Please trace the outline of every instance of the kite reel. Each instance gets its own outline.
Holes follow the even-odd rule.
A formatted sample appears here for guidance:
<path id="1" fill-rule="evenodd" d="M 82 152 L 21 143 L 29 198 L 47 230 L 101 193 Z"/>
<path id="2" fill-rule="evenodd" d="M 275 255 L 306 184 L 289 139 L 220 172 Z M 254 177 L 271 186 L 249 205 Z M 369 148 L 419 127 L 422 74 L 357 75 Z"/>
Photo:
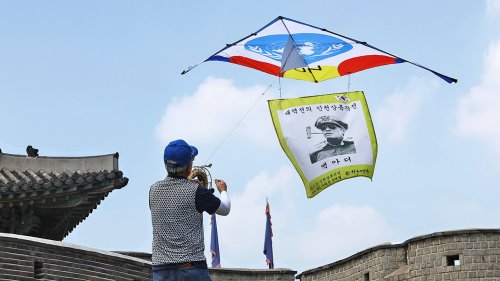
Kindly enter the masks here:
<path id="1" fill-rule="evenodd" d="M 213 165 L 211 164 L 207 164 L 209 165 L 194 166 L 189 176 L 188 177 L 189 180 L 195 180 L 199 182 L 201 186 L 205 187 L 211 191 L 212 193 L 214 192 L 214 188 L 212 186 L 212 177 L 208 169 Z"/>

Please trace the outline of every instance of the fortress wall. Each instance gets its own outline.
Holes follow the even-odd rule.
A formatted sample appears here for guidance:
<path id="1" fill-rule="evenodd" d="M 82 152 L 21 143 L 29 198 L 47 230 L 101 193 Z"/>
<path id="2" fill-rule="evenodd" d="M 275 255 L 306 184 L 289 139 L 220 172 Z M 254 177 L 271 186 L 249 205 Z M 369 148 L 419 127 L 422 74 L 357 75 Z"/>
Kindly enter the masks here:
<path id="1" fill-rule="evenodd" d="M 151 280 L 151 264 L 147 261 L 114 253 L 87 248 L 56 241 L 10 234 L 0 234 L 0 280 L 76 280 L 128 280 L 132 281 Z"/>
<path id="2" fill-rule="evenodd" d="M 55 280 L 86 281 L 90 280 L 109 281 L 133 281 L 152 280 L 152 272 L 150 258 L 150 254 L 144 253 L 123 252 L 121 253 L 104 251 L 56 241 L 19 235 L 0 233 L 0 281 L 9 280 L 27 281 L 40 280 Z M 268 280 L 293 281 L 297 272 L 287 269 L 260 270 L 252 269 L 214 269 L 210 268 L 209 271 L 213 281 L 232 281 Z"/>
<path id="3" fill-rule="evenodd" d="M 388 281 L 467 280 L 496 281 L 500 280 L 500 229 L 470 229 L 435 233 L 410 239 L 400 244 L 384 244 L 370 248 L 339 261 L 306 271 L 295 277 L 296 271 L 288 269 L 247 269 L 235 268 L 209 269 L 213 281 L 223 281 L 276 280 L 291 281 L 295 278 L 306 281 L 328 281 L 332 280 L 345 281 Z M 0 280 L 131 280 L 151 280 L 151 262 L 147 260 L 149 254 L 141 253 L 117 253 L 98 250 L 56 241 L 11 234 L 0 233 Z"/>
<path id="4" fill-rule="evenodd" d="M 308 281 L 312 280 L 337 281 L 367 281 L 371 280 L 384 281 L 401 281 L 452 280 L 456 281 L 469 280 L 494 281 L 500 280 L 500 229 L 470 229 L 435 233 L 413 238 L 399 244 L 376 246 L 334 263 L 306 271 L 298 275 L 299 280 Z"/>
<path id="5" fill-rule="evenodd" d="M 471 230 L 467 231 L 456 231 L 444 233 L 438 233 L 411 239 L 407 242 L 409 245 L 409 262 L 412 267 L 408 280 L 426 280 L 431 277 L 437 276 L 441 280 L 500 280 L 500 230 Z"/>
<path id="6" fill-rule="evenodd" d="M 283 281 L 291 281 L 295 280 L 295 276 L 297 272 L 289 269 L 244 269 L 238 268 L 232 269 L 228 268 L 216 269 L 209 268 L 210 276 L 211 274 L 212 281 L 249 281 L 266 280 L 272 281 L 276 280 Z"/>
<path id="7" fill-rule="evenodd" d="M 321 267 L 311 271 L 302 273 L 300 280 L 306 281 L 319 280 L 357 281 L 372 280 L 376 280 L 393 272 L 405 264 L 406 256 L 406 252 L 404 248 L 399 247 L 395 247 L 391 245 L 381 245 L 369 249 L 343 260 L 327 265 Z"/>

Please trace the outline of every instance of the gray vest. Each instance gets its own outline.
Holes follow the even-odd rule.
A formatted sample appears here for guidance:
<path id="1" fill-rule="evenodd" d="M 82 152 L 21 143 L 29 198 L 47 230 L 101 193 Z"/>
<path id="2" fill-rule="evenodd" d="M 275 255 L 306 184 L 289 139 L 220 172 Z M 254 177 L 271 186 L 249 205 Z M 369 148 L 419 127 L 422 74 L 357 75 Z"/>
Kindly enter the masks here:
<path id="1" fill-rule="evenodd" d="M 152 258 L 152 264 L 157 265 L 169 263 L 178 263 L 205 260 L 204 249 L 203 215 L 196 210 L 195 203 L 195 196 L 198 185 L 185 179 L 167 177 L 165 180 L 159 181 L 151 186 L 149 199 L 153 229 Z"/>

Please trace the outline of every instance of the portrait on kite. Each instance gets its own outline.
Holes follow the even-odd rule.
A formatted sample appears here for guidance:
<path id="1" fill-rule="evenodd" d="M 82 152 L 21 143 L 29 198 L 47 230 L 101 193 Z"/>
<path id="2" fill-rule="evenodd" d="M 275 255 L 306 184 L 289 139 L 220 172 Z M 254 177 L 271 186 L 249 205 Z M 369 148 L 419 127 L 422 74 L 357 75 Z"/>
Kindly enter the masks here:
<path id="1" fill-rule="evenodd" d="M 345 139 L 345 134 L 348 129 L 348 124 L 335 118 L 335 116 L 329 115 L 325 116 L 320 116 L 316 121 L 314 125 L 316 128 L 320 130 L 325 139 L 316 145 L 314 151 L 310 155 L 310 159 L 312 164 L 323 159 L 339 155 L 352 154 L 356 153 L 355 145 L 353 141 Z M 310 127 L 306 127 L 306 131 L 310 131 Z M 309 135 L 313 133 L 309 133 Z"/>

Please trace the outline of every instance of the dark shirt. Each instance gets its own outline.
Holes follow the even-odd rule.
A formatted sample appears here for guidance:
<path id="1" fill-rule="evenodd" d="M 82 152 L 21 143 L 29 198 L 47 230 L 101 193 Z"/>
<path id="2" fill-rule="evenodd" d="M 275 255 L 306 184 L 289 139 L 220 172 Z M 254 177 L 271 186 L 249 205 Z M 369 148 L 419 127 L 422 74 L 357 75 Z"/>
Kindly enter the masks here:
<path id="1" fill-rule="evenodd" d="M 213 194 L 209 189 L 199 185 L 196 191 L 195 198 L 195 205 L 196 209 L 199 213 L 203 213 L 205 211 L 210 214 L 214 214 L 219 207 L 221 203 L 220 199 Z M 174 178 L 182 179 L 183 177 L 169 174 L 168 176 Z"/>
<path id="2" fill-rule="evenodd" d="M 202 186 L 198 186 L 195 196 L 195 202 L 196 210 L 201 213 L 205 211 L 210 214 L 214 214 L 219 207 L 221 203 L 221 200 L 217 197 L 208 189 Z"/>

